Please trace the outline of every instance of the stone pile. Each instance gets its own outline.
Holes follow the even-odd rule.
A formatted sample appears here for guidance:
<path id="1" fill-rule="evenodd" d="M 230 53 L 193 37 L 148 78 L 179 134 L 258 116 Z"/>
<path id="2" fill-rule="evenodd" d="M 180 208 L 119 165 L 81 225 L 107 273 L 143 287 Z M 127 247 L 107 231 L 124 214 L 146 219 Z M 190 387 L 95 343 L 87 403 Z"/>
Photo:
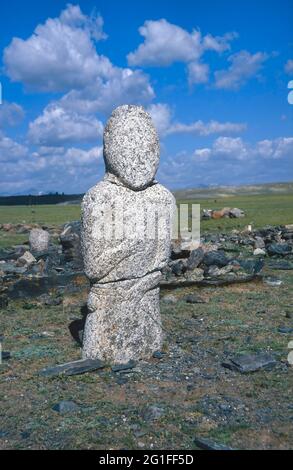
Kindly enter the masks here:
<path id="1" fill-rule="evenodd" d="M 224 209 L 218 210 L 208 209 L 204 209 L 202 213 L 202 220 L 209 219 L 232 218 L 238 218 L 245 217 L 245 214 L 243 210 L 238 208 L 231 208 L 225 207 Z"/>

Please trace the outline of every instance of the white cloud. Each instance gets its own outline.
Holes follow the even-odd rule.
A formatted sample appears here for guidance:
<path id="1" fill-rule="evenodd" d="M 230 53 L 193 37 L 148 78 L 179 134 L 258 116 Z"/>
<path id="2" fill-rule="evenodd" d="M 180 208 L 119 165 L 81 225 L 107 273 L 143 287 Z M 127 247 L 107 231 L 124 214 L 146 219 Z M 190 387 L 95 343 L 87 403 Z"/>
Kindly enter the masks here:
<path id="1" fill-rule="evenodd" d="M 273 160 L 293 156 L 293 137 L 282 137 L 272 140 L 266 139 L 258 142 L 254 145 L 248 143 L 239 137 L 235 138 L 221 136 L 215 140 L 211 148 L 196 149 L 193 155 L 195 159 L 204 155 L 205 159 L 214 158 L 214 157 L 218 160 L 225 159 L 229 159 L 242 161 L 246 161 L 250 159 L 269 159 Z"/>
<path id="2" fill-rule="evenodd" d="M 0 128 L 11 126 L 14 126 L 20 123 L 23 119 L 25 114 L 23 108 L 19 105 L 15 103 L 11 103 L 4 101 L 0 106 Z"/>
<path id="3" fill-rule="evenodd" d="M 46 107 L 41 115 L 29 124 L 29 129 L 28 136 L 31 142 L 38 145 L 48 146 L 63 145 L 67 143 L 96 141 L 102 136 L 103 130 L 103 126 L 102 122 L 97 120 L 94 116 L 88 116 L 80 115 L 74 112 L 70 112 L 65 110 L 57 104 L 51 104 Z"/>
<path id="4" fill-rule="evenodd" d="M 262 52 L 258 52 L 254 54 L 251 54 L 247 51 L 243 50 L 230 56 L 228 60 L 231 64 L 227 70 L 220 70 L 215 72 L 215 84 L 216 88 L 227 89 L 232 89 L 237 90 L 243 85 L 251 78 L 256 76 L 261 69 L 264 62 L 268 59 L 268 55 Z"/>
<path id="5" fill-rule="evenodd" d="M 68 5 L 59 18 L 47 19 L 45 23 L 37 26 L 32 36 L 25 40 L 15 37 L 9 46 L 5 49 L 3 58 L 6 72 L 13 81 L 20 81 L 30 88 L 41 91 L 61 91 L 71 88 L 79 88 L 84 86 L 97 76 L 106 77 L 110 74 L 113 66 L 107 58 L 97 54 L 94 45 L 94 40 L 103 38 L 101 17 L 91 19 L 83 15 L 78 6 Z"/>
<path id="6" fill-rule="evenodd" d="M 289 75 L 293 75 L 293 59 L 290 59 L 286 62 L 285 67 L 285 72 Z"/>
<path id="7" fill-rule="evenodd" d="M 209 67 L 207 64 L 203 64 L 198 62 L 192 62 L 188 64 L 188 79 L 189 85 L 205 83 L 207 83 L 209 79 Z"/>
<path id="8" fill-rule="evenodd" d="M 70 102 L 71 109 L 77 112 L 79 107 L 85 109 L 90 107 L 96 110 L 109 111 L 113 106 L 126 102 L 142 104 L 151 100 L 154 96 L 154 92 L 149 82 L 148 76 L 139 70 L 134 71 L 114 66 L 107 57 L 97 54 L 95 42 L 104 38 L 103 27 L 103 19 L 99 16 L 88 17 L 82 13 L 79 6 L 68 5 L 58 18 L 49 19 L 43 24 L 37 26 L 32 36 L 25 40 L 18 38 L 14 38 L 9 46 L 5 49 L 3 58 L 6 72 L 12 80 L 22 82 L 27 88 L 43 92 L 50 92 L 63 91 L 68 93 L 63 101 Z"/>
<path id="9" fill-rule="evenodd" d="M 132 71 L 131 69 L 125 69 L 115 68 L 109 80 L 104 81 L 97 77 L 92 83 L 80 90 L 72 90 L 68 93 L 60 100 L 60 104 L 63 108 L 80 113 L 94 113 L 99 112 L 109 114 L 115 107 L 125 103 L 136 104 L 145 104 L 151 101 L 155 95 L 154 91 L 149 82 L 148 76 L 139 70 Z"/>
<path id="10" fill-rule="evenodd" d="M 1 163 L 13 161 L 14 162 L 19 159 L 25 157 L 28 153 L 28 148 L 20 144 L 8 137 L 1 133 L 0 134 L 0 159 Z M 3 172 L 3 168 L 1 168 L 1 173 Z"/>
<path id="11" fill-rule="evenodd" d="M 157 130 L 160 135 L 163 136 L 165 135 L 171 124 L 172 113 L 170 108 L 168 104 L 162 103 L 156 103 L 158 104 L 153 104 L 148 107 L 147 110 L 150 114 Z"/>
<path id="12" fill-rule="evenodd" d="M 165 136 L 173 134 L 179 134 L 183 133 L 192 134 L 203 136 L 220 133 L 239 133 L 246 129 L 246 124 L 240 123 L 223 122 L 223 123 L 213 120 L 205 123 L 201 120 L 198 120 L 190 124 L 186 124 L 172 121 L 172 113 L 170 108 L 167 104 L 159 103 L 150 105 L 147 109 L 150 113 L 158 131 L 161 136 Z"/>
<path id="13" fill-rule="evenodd" d="M 203 37 L 200 31 L 194 30 L 190 33 L 181 27 L 171 23 L 164 19 L 154 21 L 150 20 L 146 21 L 139 29 L 140 34 L 144 37 L 144 42 L 133 52 L 129 53 L 127 57 L 129 65 L 134 66 L 140 65 L 155 66 L 168 66 L 175 62 L 191 62 L 199 59 L 206 49 L 221 52 L 230 48 L 230 41 L 236 37 L 235 33 L 229 33 L 221 37 L 214 37 L 209 34 Z"/>

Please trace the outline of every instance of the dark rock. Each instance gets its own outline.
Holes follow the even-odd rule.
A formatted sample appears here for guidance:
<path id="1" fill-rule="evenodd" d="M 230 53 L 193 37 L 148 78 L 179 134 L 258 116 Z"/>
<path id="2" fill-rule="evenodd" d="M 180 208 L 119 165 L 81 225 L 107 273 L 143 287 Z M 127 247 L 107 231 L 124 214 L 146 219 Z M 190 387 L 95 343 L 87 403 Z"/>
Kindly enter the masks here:
<path id="1" fill-rule="evenodd" d="M 293 332 L 293 327 L 287 327 L 283 326 L 278 328 L 278 332 L 284 334 L 289 334 Z"/>
<path id="2" fill-rule="evenodd" d="M 64 290 L 71 292 L 78 291 L 88 287 L 88 281 L 83 272 L 67 272 L 50 276 L 45 276 L 25 277 L 18 280 L 8 287 L 7 294 L 9 298 L 23 298 L 39 296 L 44 293 L 47 293 L 51 288 L 64 286 Z"/>
<path id="3" fill-rule="evenodd" d="M 198 267 L 201 262 L 202 262 L 205 255 L 203 250 L 200 246 L 198 249 L 192 250 L 190 256 L 187 261 L 186 268 L 188 270 L 193 270 L 193 269 Z"/>
<path id="4" fill-rule="evenodd" d="M 68 376 L 76 375 L 94 371 L 105 367 L 104 363 L 98 359 L 87 359 L 83 360 L 79 360 L 59 365 L 51 367 L 44 369 L 40 372 L 40 375 L 48 377 L 52 377 L 61 374 Z"/>
<path id="5" fill-rule="evenodd" d="M 190 294 L 185 297 L 184 296 L 184 300 L 188 303 L 192 304 L 201 303 L 206 303 L 206 301 L 202 298 L 194 294 Z"/>
<path id="6" fill-rule="evenodd" d="M 52 407 L 53 410 L 61 414 L 75 413 L 76 412 L 79 410 L 79 407 L 75 402 L 71 401 L 64 400 L 56 404 Z"/>
<path id="7" fill-rule="evenodd" d="M 186 270 L 186 264 L 185 260 L 183 260 L 179 259 L 179 260 L 172 261 L 170 264 L 171 269 L 174 275 L 179 276 L 183 274 Z"/>
<path id="8" fill-rule="evenodd" d="M 155 421 L 159 419 L 163 416 L 164 412 L 164 409 L 161 407 L 156 405 L 152 405 L 143 410 L 142 416 L 144 420 L 149 421 Z"/>
<path id="9" fill-rule="evenodd" d="M 246 259 L 244 260 L 238 260 L 236 261 L 241 267 L 245 272 L 252 274 L 257 274 L 262 270 L 264 266 L 264 262 L 263 259 Z"/>
<path id="10" fill-rule="evenodd" d="M 275 358 L 271 355 L 267 353 L 259 353 L 257 354 L 243 354 L 230 358 L 230 362 L 223 362 L 222 365 L 223 367 L 243 373 L 247 373 L 256 371 L 260 369 L 270 369 L 275 366 L 277 362 Z"/>
<path id="11" fill-rule="evenodd" d="M 118 372 L 134 368 L 136 365 L 136 361 L 132 360 L 130 360 L 130 361 L 124 364 L 117 364 L 112 366 L 111 368 L 113 372 Z"/>
<path id="12" fill-rule="evenodd" d="M 0 309 L 4 309 L 7 308 L 8 304 L 8 297 L 5 295 L 0 295 Z"/>
<path id="13" fill-rule="evenodd" d="M 205 438 L 200 438 L 200 437 L 194 439 L 194 442 L 198 448 L 206 450 L 214 450 L 218 451 L 225 450 L 223 451 L 230 450 L 236 450 L 232 448 L 222 444 L 217 443 L 209 439 Z"/>
<path id="14" fill-rule="evenodd" d="M 162 359 L 164 356 L 166 354 L 160 351 L 156 351 L 153 353 L 153 357 L 157 359 Z"/>
<path id="15" fill-rule="evenodd" d="M 222 267 L 226 266 L 229 262 L 230 260 L 228 259 L 223 251 L 213 251 L 206 253 L 204 256 L 203 263 L 207 266 L 215 265 L 218 267 Z"/>
<path id="16" fill-rule="evenodd" d="M 6 262 L 7 263 L 1 263 L 0 266 L 0 271 L 3 271 L 4 273 L 11 274 L 21 274 L 25 273 L 26 269 L 26 267 L 19 267 L 14 265 L 14 264 Z"/>
<path id="17" fill-rule="evenodd" d="M 64 229 L 60 235 L 60 240 L 64 256 L 65 262 L 71 262 L 77 267 L 82 267 L 83 263 L 82 260 L 80 238 L 80 233 L 81 225 L 80 221 L 74 221 L 65 225 Z"/>
<path id="18" fill-rule="evenodd" d="M 279 279 L 274 277 L 268 277 L 264 279 L 264 283 L 270 286 L 277 287 L 281 285 L 282 284 L 282 280 Z"/>
<path id="19" fill-rule="evenodd" d="M 178 300 L 176 296 L 171 294 L 167 295 L 166 295 L 162 298 L 162 302 L 166 303 L 167 304 L 173 304 L 177 303 Z"/>
<path id="20" fill-rule="evenodd" d="M 245 216 L 245 215 L 244 211 L 238 208 L 234 208 L 229 210 L 229 217 L 232 218 L 240 218 Z"/>
<path id="21" fill-rule="evenodd" d="M 48 294 L 42 294 L 37 300 L 41 302 L 43 304 L 49 306 L 56 306 L 61 304 L 63 299 L 62 298 L 61 296 L 55 296 Z"/>
<path id="22" fill-rule="evenodd" d="M 281 270 L 292 270 L 293 268 L 293 263 L 289 263 L 291 262 L 284 260 L 280 260 L 275 262 L 270 262 L 268 265 L 270 269 Z"/>
<path id="23" fill-rule="evenodd" d="M 292 253 L 292 246 L 286 243 L 272 243 L 272 244 L 268 246 L 267 251 L 270 256 L 275 255 L 284 256 Z"/>
<path id="24" fill-rule="evenodd" d="M 0 353 L 1 355 L 2 360 L 9 360 L 11 357 L 11 353 L 7 351 L 2 351 L 2 353 Z"/>
<path id="25" fill-rule="evenodd" d="M 124 385 L 128 382 L 128 378 L 124 376 L 124 377 L 119 374 L 116 378 L 115 382 L 119 385 Z"/>

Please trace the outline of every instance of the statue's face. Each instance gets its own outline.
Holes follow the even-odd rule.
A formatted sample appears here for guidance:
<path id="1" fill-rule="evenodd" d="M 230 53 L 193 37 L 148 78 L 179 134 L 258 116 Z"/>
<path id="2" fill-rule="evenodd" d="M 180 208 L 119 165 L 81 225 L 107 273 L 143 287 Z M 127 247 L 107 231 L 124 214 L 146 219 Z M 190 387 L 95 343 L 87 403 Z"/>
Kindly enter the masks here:
<path id="1" fill-rule="evenodd" d="M 137 190 L 147 187 L 153 180 L 157 170 L 159 162 L 159 141 L 157 133 L 150 116 L 141 106 L 125 105 L 115 109 L 107 123 L 104 133 L 104 157 L 107 171 L 114 174 L 127 186 L 132 189 Z"/>

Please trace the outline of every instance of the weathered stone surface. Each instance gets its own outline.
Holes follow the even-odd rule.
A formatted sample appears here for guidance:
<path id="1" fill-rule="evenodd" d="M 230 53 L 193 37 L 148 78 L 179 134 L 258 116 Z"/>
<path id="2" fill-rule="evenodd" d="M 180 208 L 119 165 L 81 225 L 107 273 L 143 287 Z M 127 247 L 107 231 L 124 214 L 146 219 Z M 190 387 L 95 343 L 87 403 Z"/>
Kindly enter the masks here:
<path id="1" fill-rule="evenodd" d="M 225 451 L 234 450 L 236 450 L 223 444 L 217 443 L 207 438 L 198 437 L 194 439 L 194 442 L 198 448 L 205 450 Z"/>
<path id="2" fill-rule="evenodd" d="M 253 255 L 256 256 L 264 256 L 266 255 L 266 251 L 260 248 L 256 248 L 253 252 Z"/>
<path id="3" fill-rule="evenodd" d="M 56 404 L 52 407 L 53 410 L 61 414 L 75 413 L 79 411 L 79 407 L 75 402 L 71 401 L 64 400 Z"/>
<path id="4" fill-rule="evenodd" d="M 122 106 L 115 110 L 106 126 L 104 136 L 104 156 L 107 173 L 102 181 L 88 191 L 83 200 L 82 207 L 82 223 L 81 238 L 85 272 L 92 285 L 88 300 L 88 314 L 84 331 L 83 358 L 98 358 L 114 363 L 125 363 L 129 360 L 150 357 L 154 351 L 160 349 L 162 342 L 162 332 L 159 305 L 159 290 L 158 286 L 161 276 L 161 271 L 167 264 L 170 254 L 171 225 L 175 204 L 174 198 L 168 190 L 154 181 L 159 159 L 159 146 L 157 134 L 150 117 L 141 106 Z"/>
<path id="5" fill-rule="evenodd" d="M 277 255 L 284 256 L 289 254 L 292 253 L 292 246 L 286 243 L 273 243 L 268 247 L 268 251 L 269 255 Z"/>
<path id="6" fill-rule="evenodd" d="M 82 259 L 80 241 L 80 221 L 74 221 L 65 225 L 64 229 L 60 235 L 60 240 L 64 257 L 65 262 L 69 262 L 73 263 L 75 267 L 82 267 Z"/>
<path id="7" fill-rule="evenodd" d="M 85 360 L 80 360 L 58 365 L 43 369 L 39 374 L 43 376 L 50 377 L 56 376 L 62 374 L 68 376 L 77 375 L 97 370 L 105 367 L 104 363 L 98 359 L 91 360 L 90 358 Z"/>
<path id="8" fill-rule="evenodd" d="M 275 358 L 271 354 L 265 353 L 259 353 L 257 354 L 243 354 L 230 358 L 230 362 L 226 362 L 222 363 L 223 367 L 243 373 L 248 373 L 256 371 L 260 369 L 269 369 L 275 366 L 277 362 Z"/>
<path id="9" fill-rule="evenodd" d="M 29 237 L 29 241 L 30 247 L 31 252 L 35 254 L 36 253 L 44 252 L 48 250 L 49 246 L 50 235 L 48 231 L 42 229 L 36 228 L 31 230 Z"/>
<path id="10" fill-rule="evenodd" d="M 26 252 L 21 256 L 18 259 L 17 264 L 20 266 L 29 266 L 36 262 L 36 258 L 28 251 L 24 251 Z"/>

